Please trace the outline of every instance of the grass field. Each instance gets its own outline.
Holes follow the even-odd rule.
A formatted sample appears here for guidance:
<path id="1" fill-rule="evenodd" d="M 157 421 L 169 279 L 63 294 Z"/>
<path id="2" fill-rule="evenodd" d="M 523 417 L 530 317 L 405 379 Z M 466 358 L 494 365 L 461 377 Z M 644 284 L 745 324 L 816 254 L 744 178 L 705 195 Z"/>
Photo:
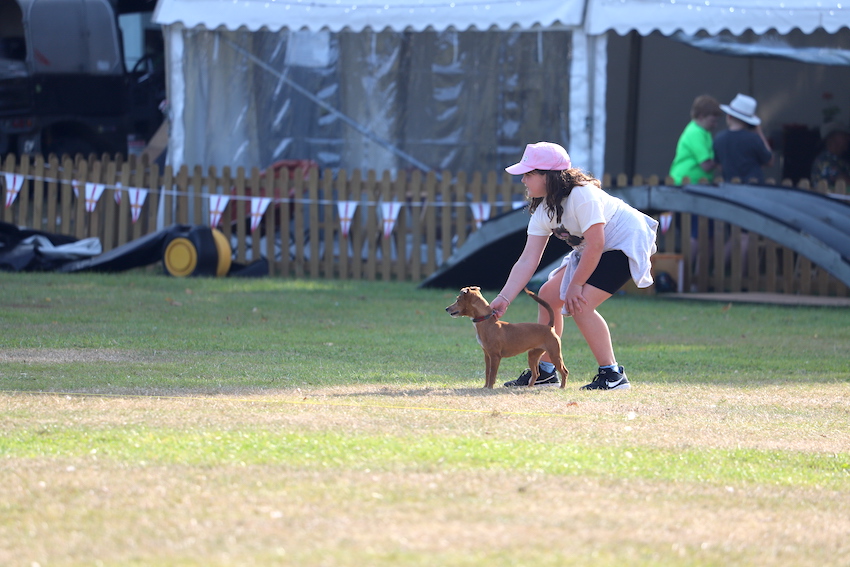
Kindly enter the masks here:
<path id="1" fill-rule="evenodd" d="M 579 392 L 594 373 L 595 363 L 573 324 L 567 321 L 563 352 L 571 375 L 566 389 L 483 390 L 484 361 L 469 320 L 452 320 L 444 311 L 457 291 L 419 290 L 409 283 L 301 281 L 277 279 L 176 279 L 154 274 L 84 275 L 0 274 L 0 566 L 126 565 L 487 566 L 634 565 L 850 565 L 850 313 L 847 309 L 706 303 L 618 295 L 601 308 L 634 388 L 626 392 Z M 504 318 L 509 321 L 534 320 L 535 303 L 519 297 Z M 525 366 L 523 356 L 503 361 L 498 384 L 516 376 Z"/>

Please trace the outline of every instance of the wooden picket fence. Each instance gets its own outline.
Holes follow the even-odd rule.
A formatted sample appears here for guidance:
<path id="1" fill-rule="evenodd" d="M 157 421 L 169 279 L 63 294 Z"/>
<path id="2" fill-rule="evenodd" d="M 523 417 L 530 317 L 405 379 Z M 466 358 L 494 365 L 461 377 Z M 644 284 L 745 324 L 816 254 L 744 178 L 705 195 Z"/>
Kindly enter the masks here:
<path id="1" fill-rule="evenodd" d="M 81 238 L 99 237 L 104 252 L 174 224 L 210 225 L 211 196 L 230 197 L 217 225 L 233 245 L 233 261 L 244 264 L 263 256 L 269 261 L 271 277 L 422 281 L 436 270 L 480 225 L 474 211 L 478 207 L 488 219 L 514 209 L 523 198 L 522 188 L 508 173 L 466 174 L 409 172 L 392 179 L 389 172 L 322 171 L 306 162 L 292 162 L 267 175 L 256 168 L 247 173 L 243 168 L 180 168 L 177 172 L 118 156 L 50 158 L 6 156 L 1 171 L 23 176 L 26 181 L 11 206 L 4 207 L 0 220 L 22 227 Z M 691 215 L 676 213 L 669 231 L 659 233 L 659 253 L 682 258 L 684 291 L 752 291 L 829 296 L 850 296 L 850 289 L 805 258 L 751 231 L 742 250 L 741 227 L 714 220 L 714 239 L 707 239 L 709 218 L 698 217 L 700 236 L 694 248 L 690 243 Z M 603 176 L 605 188 L 661 183 L 657 177 Z M 144 189 L 148 193 L 134 220 L 130 189 Z M 103 194 L 86 209 L 86 184 L 103 184 Z M 267 209 L 252 220 L 252 202 L 264 197 L 271 200 Z M 393 203 L 400 209 L 394 223 L 389 223 L 383 207 Z M 357 203 L 348 220 L 339 203 Z M 826 192 L 825 185 L 812 188 L 804 180 L 798 187 Z M 832 191 L 848 192 L 843 184 Z M 4 202 L 9 190 L 4 186 Z"/>

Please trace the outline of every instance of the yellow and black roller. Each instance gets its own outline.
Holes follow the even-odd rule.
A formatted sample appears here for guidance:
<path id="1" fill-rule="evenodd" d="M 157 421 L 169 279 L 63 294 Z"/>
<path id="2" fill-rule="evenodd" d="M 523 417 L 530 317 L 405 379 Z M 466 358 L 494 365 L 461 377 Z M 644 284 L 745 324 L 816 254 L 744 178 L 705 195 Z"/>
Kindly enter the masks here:
<path id="1" fill-rule="evenodd" d="M 166 241 L 163 254 L 163 263 L 165 271 L 169 274 L 176 277 L 199 276 L 224 276 L 229 272 L 231 263 L 231 248 L 225 236 L 219 230 L 204 226 L 197 226 L 191 228 L 188 232 L 173 235 Z"/>

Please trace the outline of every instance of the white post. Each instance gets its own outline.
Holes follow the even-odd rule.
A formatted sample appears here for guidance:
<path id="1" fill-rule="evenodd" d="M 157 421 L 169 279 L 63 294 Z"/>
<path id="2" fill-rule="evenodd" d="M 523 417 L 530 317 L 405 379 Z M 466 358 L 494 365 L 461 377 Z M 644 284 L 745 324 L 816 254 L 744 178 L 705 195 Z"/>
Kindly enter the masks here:
<path id="1" fill-rule="evenodd" d="M 607 37 L 603 35 L 590 35 L 579 29 L 574 29 L 572 36 L 572 58 L 570 70 L 570 142 L 568 151 L 573 162 L 576 166 L 601 178 L 604 172 L 606 86 L 607 82 Z"/>

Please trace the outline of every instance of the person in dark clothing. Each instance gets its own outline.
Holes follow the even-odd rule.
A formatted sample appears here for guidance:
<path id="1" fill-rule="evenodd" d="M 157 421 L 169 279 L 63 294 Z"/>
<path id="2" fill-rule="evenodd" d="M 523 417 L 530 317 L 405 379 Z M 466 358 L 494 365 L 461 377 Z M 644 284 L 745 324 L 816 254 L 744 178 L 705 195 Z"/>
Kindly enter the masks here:
<path id="1" fill-rule="evenodd" d="M 760 127 L 761 121 L 756 114 L 757 103 L 755 99 L 746 95 L 738 94 L 729 105 L 719 105 L 726 115 L 727 129 L 717 135 L 713 142 L 715 157 L 723 180 L 729 182 L 736 178 L 741 183 L 765 184 L 765 177 L 763 167 L 772 163 L 773 157 L 771 147 Z"/>
<path id="2" fill-rule="evenodd" d="M 847 158 L 847 153 L 850 148 L 850 128 L 841 121 L 833 121 L 822 125 L 820 129 L 823 142 L 823 150 L 816 156 L 811 169 L 812 183 L 817 183 L 823 180 L 832 186 L 838 181 L 850 182 L 850 162 Z"/>

